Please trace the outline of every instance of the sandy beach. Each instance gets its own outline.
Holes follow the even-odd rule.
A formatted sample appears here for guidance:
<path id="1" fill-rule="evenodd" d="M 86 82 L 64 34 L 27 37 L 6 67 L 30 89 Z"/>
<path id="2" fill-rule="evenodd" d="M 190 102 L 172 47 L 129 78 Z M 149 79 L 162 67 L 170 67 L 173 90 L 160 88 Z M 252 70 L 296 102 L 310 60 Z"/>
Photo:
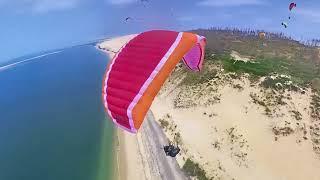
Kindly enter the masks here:
<path id="1" fill-rule="evenodd" d="M 310 117 L 310 105 L 313 94 L 310 89 L 306 89 L 302 92 L 286 92 L 282 94 L 261 88 L 257 83 L 251 83 L 246 76 L 236 79 L 231 79 L 230 75 L 223 73 L 223 69 L 220 70 L 219 78 L 201 86 L 194 87 L 182 86 L 176 86 L 182 78 L 175 75 L 184 66 L 179 66 L 165 84 L 153 103 L 151 109 L 138 134 L 134 135 L 118 130 L 116 134 L 118 141 L 117 149 L 118 175 L 119 179 L 168 179 L 175 177 L 174 179 L 184 178 L 181 169 L 188 158 L 201 166 L 205 171 L 208 177 L 215 179 L 240 180 L 270 179 L 279 180 L 299 180 L 303 179 L 318 180 L 320 176 L 320 151 L 317 143 L 320 138 L 318 123 Z M 136 35 L 129 35 L 108 40 L 98 45 L 102 49 L 112 57 L 121 47 Z M 169 140 L 179 141 L 182 151 L 176 160 L 163 158 L 159 147 L 153 147 L 165 143 Z M 240 58 L 240 54 L 235 52 L 235 58 L 239 57 L 239 61 L 248 61 L 248 58 Z M 163 177 L 163 172 L 175 174 L 169 177 Z M 172 167 L 166 170 L 167 166 Z M 178 138 L 173 135 L 178 134 Z"/>

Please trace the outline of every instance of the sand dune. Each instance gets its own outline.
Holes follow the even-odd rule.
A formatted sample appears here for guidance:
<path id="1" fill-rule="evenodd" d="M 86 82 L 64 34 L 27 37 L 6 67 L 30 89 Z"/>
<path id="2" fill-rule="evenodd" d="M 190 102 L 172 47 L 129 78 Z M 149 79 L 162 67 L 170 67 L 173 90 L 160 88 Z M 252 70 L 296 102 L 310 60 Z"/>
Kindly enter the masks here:
<path id="1" fill-rule="evenodd" d="M 107 40 L 97 45 L 99 49 L 106 51 L 109 55 L 112 58 L 119 49 L 129 41 L 137 35 L 135 34 L 131 34 L 133 35 L 129 35 L 117 37 Z"/>
<path id="2" fill-rule="evenodd" d="M 309 108 L 311 91 L 307 91 L 305 94 L 289 92 L 290 98 L 284 100 L 287 104 L 283 106 L 272 106 L 275 113 L 271 116 L 265 115 L 265 107 L 253 102 L 251 94 L 255 94 L 261 98 L 273 92 L 264 91 L 261 87 L 256 86 L 252 86 L 248 79 L 243 78 L 240 80 L 234 80 L 231 84 L 223 82 L 217 83 L 212 87 L 216 90 L 215 94 L 219 97 L 219 101 L 209 106 L 201 105 L 197 102 L 197 98 L 203 101 L 213 98 L 206 94 L 205 88 L 210 88 L 206 84 L 204 89 L 198 91 L 194 88 L 177 88 L 174 81 L 167 82 L 165 89 L 161 93 L 155 100 L 151 108 L 156 118 L 159 122 L 165 120 L 172 124 L 175 128 L 167 128 L 166 135 L 172 139 L 174 133 L 180 133 L 182 145 L 185 149 L 178 160 L 181 167 L 187 158 L 191 158 L 200 164 L 207 172 L 208 176 L 220 179 L 244 179 L 242 180 L 255 179 L 288 179 L 292 180 L 311 179 L 315 180 L 320 178 L 320 162 L 319 155 L 314 150 L 315 145 L 313 144 L 311 134 L 307 129 L 316 127 L 310 117 L 310 112 Z M 177 108 L 175 105 L 178 96 L 181 100 L 180 105 L 187 104 L 191 101 L 197 103 L 195 106 L 184 108 Z M 292 111 L 301 112 L 301 119 L 297 120 Z M 186 91 L 186 96 L 181 96 L 181 91 Z M 235 88 L 233 84 L 238 84 L 242 88 Z M 199 98 L 199 91 L 202 91 L 203 96 Z"/>
<path id="3" fill-rule="evenodd" d="M 174 73 L 164 86 L 152 105 L 151 109 L 157 122 L 161 124 L 169 140 L 174 140 L 174 134 L 178 133 L 180 135 L 177 141 L 181 142 L 182 154 L 177 158 L 180 168 L 184 165 L 185 161 L 189 158 L 198 163 L 206 172 L 208 177 L 219 179 L 253 180 L 258 179 L 273 180 L 299 180 L 303 179 L 318 180 L 320 176 L 320 154 L 318 142 L 319 136 L 319 128 L 316 121 L 311 118 L 310 104 L 312 93 L 309 88 L 303 92 L 288 92 L 279 93 L 264 89 L 256 84 L 252 84 L 246 77 L 231 80 L 221 70 L 220 80 L 214 80 L 210 85 L 206 84 L 196 87 L 177 86 L 179 80 Z M 120 142 L 120 170 L 124 167 L 121 174 L 121 179 L 162 179 L 159 175 L 163 170 L 149 159 L 144 158 L 143 153 L 152 159 L 156 159 L 155 150 L 150 147 L 148 136 L 150 123 L 154 121 L 150 118 L 145 122 L 137 137 L 122 131 L 118 131 Z M 106 41 L 98 46 L 106 51 L 112 56 L 121 46 L 135 35 L 130 35 Z M 157 132 L 154 136 L 159 135 Z"/>

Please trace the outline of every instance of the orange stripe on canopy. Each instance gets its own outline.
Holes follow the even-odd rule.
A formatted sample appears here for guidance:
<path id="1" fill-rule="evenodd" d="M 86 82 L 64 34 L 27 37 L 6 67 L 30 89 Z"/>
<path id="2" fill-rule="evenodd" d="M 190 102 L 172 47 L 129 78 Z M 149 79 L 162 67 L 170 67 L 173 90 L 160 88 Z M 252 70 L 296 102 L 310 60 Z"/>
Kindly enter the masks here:
<path id="1" fill-rule="evenodd" d="M 183 59 L 187 66 L 192 70 L 197 71 L 201 71 L 204 54 L 204 50 L 206 42 L 204 37 L 192 33 L 157 30 L 142 33 L 137 36 L 127 43 L 116 56 L 107 71 L 105 76 L 103 90 L 103 99 L 105 107 L 109 115 L 115 124 L 129 132 L 136 133 L 140 127 L 155 97 L 164 83 L 179 61 Z"/>

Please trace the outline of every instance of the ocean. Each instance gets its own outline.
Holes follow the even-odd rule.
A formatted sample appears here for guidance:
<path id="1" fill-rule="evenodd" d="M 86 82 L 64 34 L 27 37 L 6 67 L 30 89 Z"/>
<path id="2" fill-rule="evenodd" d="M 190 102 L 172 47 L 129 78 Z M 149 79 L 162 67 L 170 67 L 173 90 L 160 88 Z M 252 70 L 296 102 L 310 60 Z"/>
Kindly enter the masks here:
<path id="1" fill-rule="evenodd" d="M 104 180 L 111 179 L 112 171 L 112 155 L 113 125 L 106 117 L 101 99 L 101 92 L 103 76 L 109 59 L 107 55 L 91 45 L 84 45 L 48 53 L 35 57 L 31 57 L 0 66 L 0 180 Z"/>

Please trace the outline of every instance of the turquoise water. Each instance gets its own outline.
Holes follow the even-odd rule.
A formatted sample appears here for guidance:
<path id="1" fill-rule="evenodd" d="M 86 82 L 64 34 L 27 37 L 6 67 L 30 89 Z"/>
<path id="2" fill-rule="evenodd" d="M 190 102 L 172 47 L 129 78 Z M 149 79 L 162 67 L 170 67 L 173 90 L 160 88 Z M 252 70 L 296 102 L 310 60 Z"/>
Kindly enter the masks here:
<path id="1" fill-rule="evenodd" d="M 87 45 L 64 50 L 59 53 L 46 56 L 0 71 L 0 180 L 81 180 L 110 179 L 112 167 L 112 137 L 113 131 L 111 122 L 105 120 L 105 114 L 101 100 L 101 91 L 102 81 L 108 58 L 105 54 L 97 50 L 93 46 Z"/>

